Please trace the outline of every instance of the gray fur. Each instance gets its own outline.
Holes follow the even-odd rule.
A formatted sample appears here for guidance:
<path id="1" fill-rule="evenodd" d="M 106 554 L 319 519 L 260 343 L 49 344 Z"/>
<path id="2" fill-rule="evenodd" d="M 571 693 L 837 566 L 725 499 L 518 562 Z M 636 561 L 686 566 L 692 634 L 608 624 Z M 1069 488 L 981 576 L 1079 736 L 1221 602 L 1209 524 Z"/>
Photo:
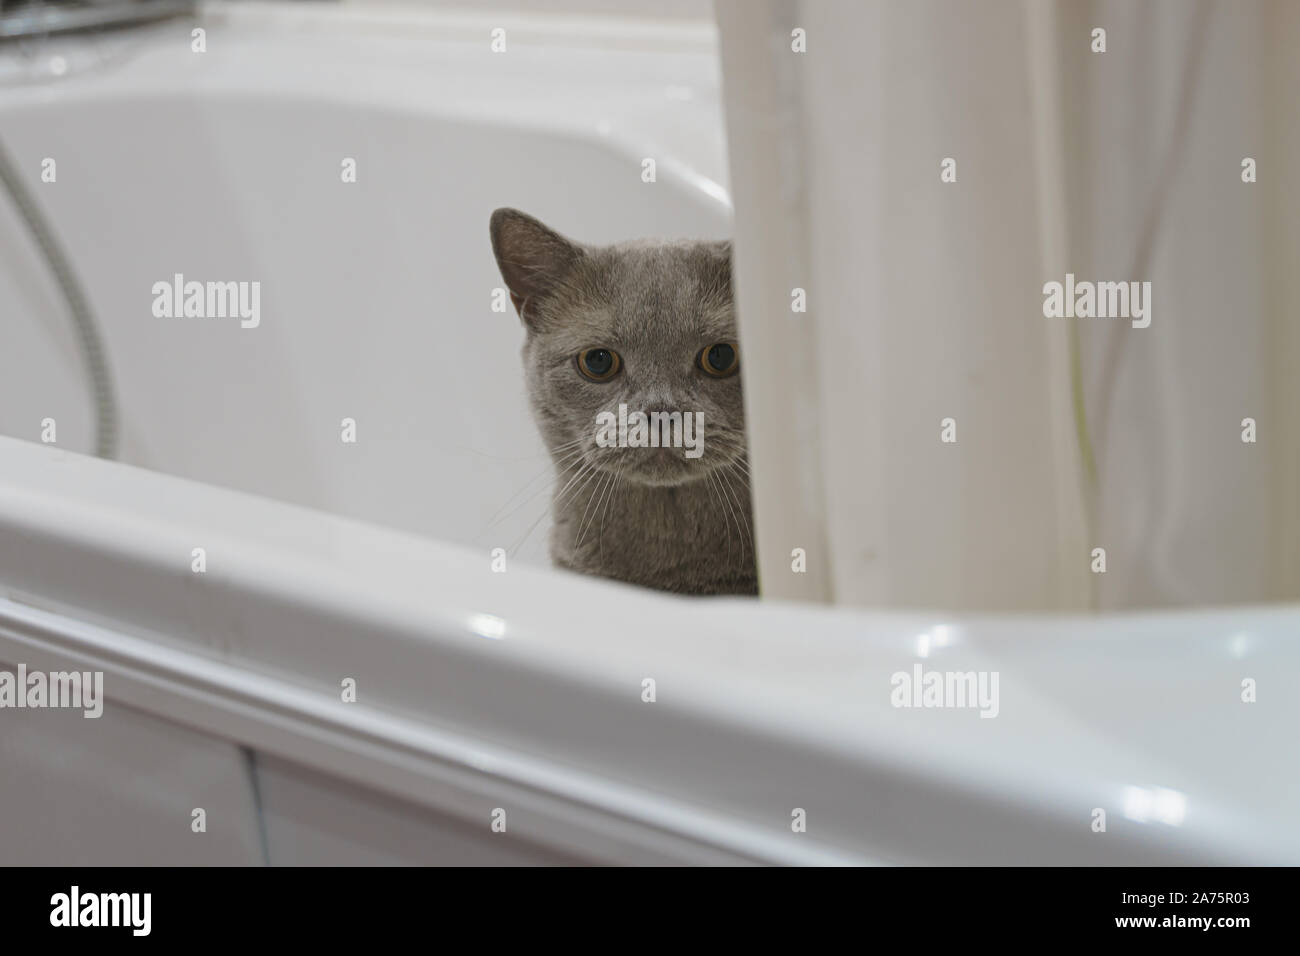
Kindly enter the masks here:
<path id="1" fill-rule="evenodd" d="M 497 209 L 489 230 L 496 259 L 526 330 L 523 361 L 532 412 L 557 469 L 550 557 L 560 567 L 668 591 L 699 594 L 757 594 L 741 375 L 713 379 L 695 364 L 703 347 L 737 341 L 731 289 L 730 242 L 639 240 L 603 248 L 574 243 L 516 209 Z M 621 401 L 632 411 L 690 411 L 703 414 L 703 456 L 692 461 L 678 448 L 601 448 L 595 439 L 597 413 L 617 410 Z M 591 382 L 577 370 L 576 355 L 587 348 L 610 348 L 622 356 L 623 370 L 608 383 Z"/>

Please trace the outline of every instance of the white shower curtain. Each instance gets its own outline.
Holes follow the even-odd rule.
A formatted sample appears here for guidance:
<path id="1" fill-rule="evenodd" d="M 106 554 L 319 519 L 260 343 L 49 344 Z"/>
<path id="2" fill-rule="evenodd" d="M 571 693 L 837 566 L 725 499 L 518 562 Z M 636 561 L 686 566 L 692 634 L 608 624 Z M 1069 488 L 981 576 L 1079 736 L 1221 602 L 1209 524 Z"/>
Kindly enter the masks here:
<path id="1" fill-rule="evenodd" d="M 1079 610 L 1300 599 L 1300 298 L 1288 280 L 1300 260 L 1300 129 L 1300 4 L 1244 0 L 1143 2 L 718 0 L 736 224 L 736 270 L 764 595 L 867 606 L 979 610 Z M 1044 284 L 1150 282 L 1150 318 L 1045 317 Z"/>

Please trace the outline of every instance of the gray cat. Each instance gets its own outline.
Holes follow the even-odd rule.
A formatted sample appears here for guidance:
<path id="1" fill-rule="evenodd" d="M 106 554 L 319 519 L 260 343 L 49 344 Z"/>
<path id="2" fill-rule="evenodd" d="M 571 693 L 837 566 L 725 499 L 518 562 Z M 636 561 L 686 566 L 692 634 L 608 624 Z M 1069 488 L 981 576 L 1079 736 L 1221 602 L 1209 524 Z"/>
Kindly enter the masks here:
<path id="1" fill-rule="evenodd" d="M 752 534 L 751 501 L 728 242 L 643 240 L 606 247 L 587 246 L 567 239 L 530 216 L 513 209 L 496 209 L 490 220 L 490 235 L 495 258 L 526 331 L 523 359 L 532 412 L 557 470 L 550 555 L 557 566 L 668 591 L 698 594 L 757 594 L 757 581 Z M 677 447 L 626 447 L 637 440 L 635 427 L 620 434 L 629 438 L 613 447 L 598 425 L 618 415 L 622 404 L 626 415 L 677 412 L 695 424 L 700 452 Z M 690 429 L 676 434 L 689 444 Z"/>

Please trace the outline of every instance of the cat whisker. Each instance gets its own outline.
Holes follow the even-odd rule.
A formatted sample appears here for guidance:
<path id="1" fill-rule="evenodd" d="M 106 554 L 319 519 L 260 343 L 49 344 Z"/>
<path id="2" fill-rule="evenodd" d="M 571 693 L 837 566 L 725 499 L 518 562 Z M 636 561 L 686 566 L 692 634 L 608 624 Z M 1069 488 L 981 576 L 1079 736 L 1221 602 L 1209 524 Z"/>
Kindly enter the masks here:
<path id="1" fill-rule="evenodd" d="M 488 519 L 487 528 L 491 528 L 515 512 L 516 508 L 509 508 L 521 495 L 525 496 L 519 506 L 535 497 L 548 480 L 553 481 L 555 476 L 555 467 L 551 465 L 529 479 L 525 484 L 506 499 Z M 539 479 L 544 483 L 526 494 Z"/>
<path id="2" fill-rule="evenodd" d="M 480 537 L 489 533 L 504 523 L 528 505 L 536 501 L 541 494 L 549 488 L 553 490 L 553 478 L 546 482 L 537 486 L 534 490 L 506 512 L 491 520 L 485 528 Z"/>
<path id="3" fill-rule="evenodd" d="M 745 547 L 748 530 L 742 521 L 743 517 L 739 503 L 735 501 L 732 488 L 729 483 L 729 472 L 725 470 L 718 472 L 719 484 L 723 494 L 727 500 L 729 509 L 735 519 L 738 531 L 742 556 L 745 552 Z"/>
<path id="4" fill-rule="evenodd" d="M 552 511 L 548 503 L 529 526 L 523 537 L 507 549 L 508 554 L 515 553 L 526 540 L 528 536 L 545 517 Z M 540 486 L 536 491 L 512 510 L 510 514 L 516 513 L 526 505 L 535 501 L 540 493 L 547 490 L 554 491 L 554 483 L 549 488 L 545 485 Z M 508 515 L 501 518 L 503 522 Z"/>
<path id="5" fill-rule="evenodd" d="M 607 499 L 614 486 L 617 476 L 617 472 L 611 472 L 610 478 L 601 492 L 600 497 L 597 503 L 596 511 L 592 519 L 592 524 L 587 527 L 592 527 L 596 526 L 598 521 L 603 520 L 604 507 Z M 597 528 L 598 538 L 599 544 L 599 528 Z"/>
<path id="6" fill-rule="evenodd" d="M 564 502 L 566 492 L 584 475 L 589 475 L 598 469 L 583 457 L 582 462 L 584 467 L 570 479 L 568 483 L 561 490 L 554 499 L 553 506 L 558 513 L 559 506 Z M 583 482 L 584 485 L 589 477 Z"/>
<path id="7" fill-rule="evenodd" d="M 549 508 L 541 513 L 534 521 L 517 541 L 507 549 L 507 553 L 513 555 L 517 555 L 519 551 L 527 541 L 528 538 L 536 528 L 541 521 L 549 514 Z"/>
<path id="8" fill-rule="evenodd" d="M 604 559 L 603 546 L 603 532 L 604 520 L 610 509 L 614 496 L 617 492 L 617 487 L 620 481 L 625 465 L 616 472 L 611 494 L 609 500 L 601 516 L 598 534 L 598 541 L 602 563 Z"/>
<path id="9" fill-rule="evenodd" d="M 571 441 L 560 444 L 549 450 L 554 454 L 587 442 L 587 436 L 582 436 Z"/>
<path id="10" fill-rule="evenodd" d="M 533 455 L 515 456 L 508 456 L 498 455 L 468 446 L 455 446 L 459 449 L 481 458 L 486 458 L 495 461 L 518 462 L 526 462 L 538 460 L 547 457 L 551 452 L 545 451 Z"/>
<path id="11" fill-rule="evenodd" d="M 726 508 L 721 498 L 720 492 L 717 486 L 717 478 L 714 472 L 711 471 L 706 473 L 706 477 L 709 482 L 710 495 L 718 504 L 719 509 L 724 517 L 724 524 L 727 541 L 727 549 L 728 559 L 730 559 L 731 551 L 731 547 L 730 520 L 728 516 L 729 509 Z"/>
<path id="12" fill-rule="evenodd" d="M 487 530 L 491 529 L 514 514 L 531 501 L 546 487 L 545 481 L 536 487 L 512 508 L 506 510 L 517 497 L 525 492 L 541 477 L 552 482 L 575 464 L 581 457 L 581 452 L 572 452 L 559 462 L 549 466 L 531 479 L 526 484 L 507 499 L 488 520 Z"/>
<path id="13" fill-rule="evenodd" d="M 611 471 L 607 479 L 602 477 L 589 498 L 579 530 L 579 535 L 575 547 L 580 546 L 588 527 L 587 516 L 593 505 L 597 505 L 597 514 L 600 510 L 598 502 L 602 501 L 604 494 L 612 483 L 614 475 Z"/>
<path id="14" fill-rule="evenodd" d="M 557 454 L 577 445 L 585 443 L 586 438 L 579 438 L 533 455 L 517 456 L 505 456 L 492 454 L 469 446 L 462 445 L 457 447 L 474 455 L 498 461 L 516 461 L 520 462 L 531 461 Z"/>
<path id="15" fill-rule="evenodd" d="M 593 489 L 593 482 L 598 482 L 603 479 L 603 472 L 594 465 L 588 465 L 586 475 L 582 482 L 570 493 L 567 503 L 562 498 L 557 498 L 553 509 L 558 515 L 565 504 L 573 504 L 579 502 L 583 491 L 588 490 L 589 495 Z M 587 503 L 589 509 L 591 501 L 590 496 Z"/>
<path id="16" fill-rule="evenodd" d="M 581 479 L 581 482 L 571 494 L 575 495 L 590 482 L 592 477 L 599 473 L 597 468 L 583 460 L 582 466 L 565 487 L 554 500 L 553 509 L 558 513 L 560 507 L 564 500 L 565 495 L 574 484 Z M 547 515 L 552 513 L 552 509 L 548 508 L 531 524 L 521 539 L 512 547 L 508 553 L 517 553 L 538 525 Z"/>
<path id="17" fill-rule="evenodd" d="M 576 447 L 585 444 L 585 438 L 579 438 L 553 449 L 545 454 L 559 457 L 530 478 L 518 489 L 506 498 L 493 514 L 489 516 L 483 530 L 479 535 L 480 539 L 493 529 L 516 513 L 536 498 L 549 484 L 553 487 L 554 481 L 572 466 L 581 457 L 583 449 Z M 531 460 L 526 458 L 508 460 Z"/>
<path id="18" fill-rule="evenodd" d="M 733 464 L 727 465 L 722 475 L 724 486 L 728 488 L 735 502 L 736 508 L 744 522 L 742 526 L 751 554 L 754 550 L 748 510 L 744 506 L 745 497 L 729 481 L 739 476 L 739 472 L 734 469 Z M 745 478 L 741 477 L 740 481 L 745 482 Z"/>
<path id="19" fill-rule="evenodd" d="M 732 507 L 732 511 L 735 518 L 738 530 L 738 541 L 742 559 L 745 555 L 749 532 L 743 509 L 729 481 L 727 472 L 723 471 L 719 475 L 719 482 Z"/>

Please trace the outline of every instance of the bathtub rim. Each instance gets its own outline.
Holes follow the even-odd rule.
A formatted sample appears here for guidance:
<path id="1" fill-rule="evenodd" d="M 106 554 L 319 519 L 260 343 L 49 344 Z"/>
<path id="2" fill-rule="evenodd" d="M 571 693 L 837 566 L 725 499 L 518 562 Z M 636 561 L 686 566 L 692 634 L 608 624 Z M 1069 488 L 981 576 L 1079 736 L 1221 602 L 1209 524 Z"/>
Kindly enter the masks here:
<path id="1" fill-rule="evenodd" d="M 641 865 L 863 865 L 866 860 L 817 846 L 793 847 L 771 843 L 751 828 L 669 798 L 649 798 L 644 792 L 484 741 L 475 740 L 375 708 L 357 704 L 343 713 L 320 695 L 284 680 L 168 648 L 125 634 L 0 597 L 0 662 L 19 657 L 30 669 L 101 671 L 125 706 L 423 808 L 487 827 L 489 819 L 466 813 L 465 804 L 504 804 L 512 829 L 530 843 L 605 863 L 627 863 L 630 850 Z"/>
<path id="2" fill-rule="evenodd" d="M 943 860 L 938 848 L 962 834 L 954 819 L 935 829 L 932 846 L 900 847 L 885 833 L 854 833 L 849 822 L 862 808 L 822 814 L 821 834 L 803 840 L 763 814 L 758 796 L 741 792 L 721 814 L 708 772 L 683 768 L 681 780 L 669 780 L 677 758 L 713 763 L 743 751 L 758 768 L 808 760 L 811 790 L 826 798 L 848 786 L 901 785 L 909 801 L 881 811 L 879 829 L 905 824 L 911 803 L 958 801 L 966 828 L 1013 826 L 1041 841 L 1012 855 L 1021 861 L 1048 860 L 1075 839 L 1060 837 L 1055 808 L 1085 799 L 1101 805 L 1127 780 L 1169 778 L 1168 767 L 1124 752 L 1114 739 L 1079 733 L 1062 778 L 1034 780 L 1036 760 L 1008 749 L 972 753 L 979 722 L 948 726 L 952 740 L 893 739 L 888 728 L 871 726 L 847 668 L 896 653 L 905 636 L 952 616 L 830 609 L 739 599 L 694 599 L 658 594 L 553 570 L 523 567 L 492 576 L 487 555 L 320 512 L 14 439 L 0 441 L 0 661 L 102 662 L 113 677 L 108 701 L 157 714 L 450 815 L 463 816 L 475 793 L 520 793 L 530 841 L 584 850 L 593 859 L 691 862 L 878 863 Z M 296 610 L 322 659 L 359 648 L 348 619 L 365 622 L 399 671 L 432 667 L 493 703 L 460 710 L 433 699 L 415 715 L 401 695 L 339 716 L 321 659 L 287 671 L 306 645 L 281 632 L 267 595 Z M 1117 857 L 1171 861 L 1285 861 L 1295 856 L 1293 831 L 1262 842 L 1242 808 L 1214 802 L 1198 798 L 1198 823 L 1179 832 L 1134 831 Z M 677 727 L 663 741 L 688 751 L 634 754 L 564 737 L 599 714 L 600 733 L 616 737 L 640 727 L 639 675 L 655 674 Z M 195 533 L 215 541 L 226 568 L 194 588 L 186 584 Z M 563 607 L 589 601 L 622 609 L 629 622 L 613 642 L 606 626 L 570 621 Z M 550 729 L 525 728 L 541 760 L 502 729 L 516 726 L 495 705 L 522 698 L 528 720 Z M 249 612 L 271 626 L 254 649 L 232 646 L 229 628 Z M 1225 611 L 1279 630 L 1300 621 L 1300 607 Z M 474 632 L 476 612 L 499 611 L 507 632 L 499 641 Z M 430 601 L 430 582 L 406 565 L 415 555 L 439 569 L 441 597 Z M 1050 707 L 1009 728 L 1022 742 L 1053 715 Z M 450 796 L 430 795 L 431 780 L 452 787 L 468 773 L 477 783 Z M 1109 618 L 1138 629 L 1169 621 L 1167 614 Z M 1064 618 L 1035 625 L 1064 636 L 1081 620 Z M 1188 612 L 1173 619 L 1206 628 L 1206 615 Z M 320 546 L 330 537 L 346 546 L 329 555 Z M 801 686 L 821 674 L 825 687 Z M 170 613 L 174 630 L 155 626 Z M 358 585 L 358 568 L 376 572 Z"/>

